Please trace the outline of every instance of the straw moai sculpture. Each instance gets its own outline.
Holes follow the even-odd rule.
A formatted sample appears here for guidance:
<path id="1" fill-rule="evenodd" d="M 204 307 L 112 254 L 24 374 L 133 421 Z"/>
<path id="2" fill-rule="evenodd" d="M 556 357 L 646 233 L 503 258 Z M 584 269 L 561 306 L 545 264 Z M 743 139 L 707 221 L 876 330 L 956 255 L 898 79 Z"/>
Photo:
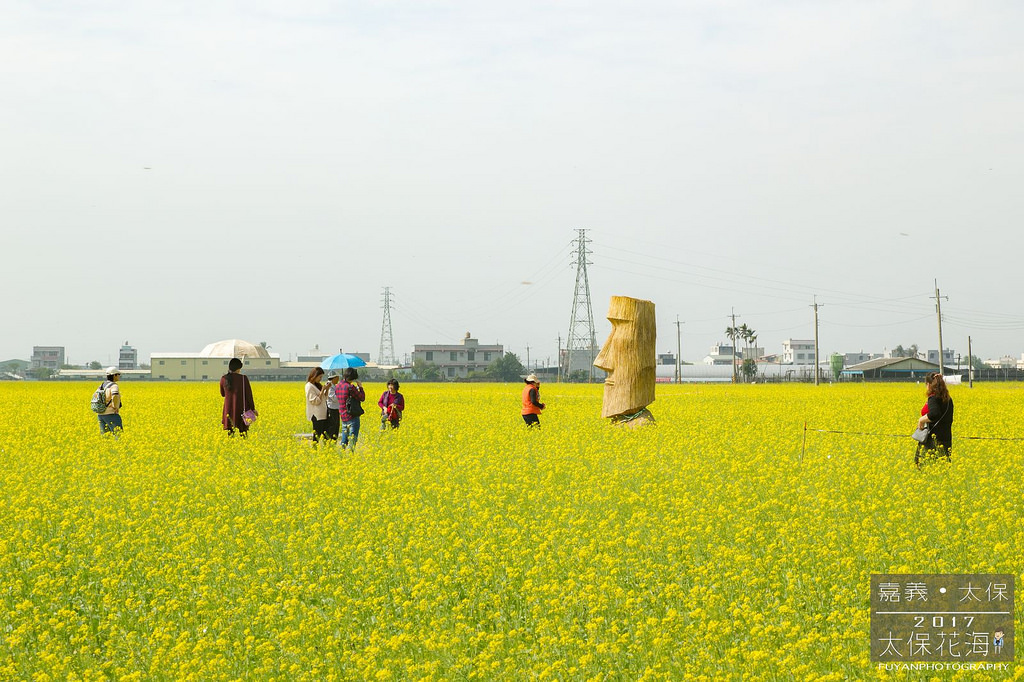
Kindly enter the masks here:
<path id="1" fill-rule="evenodd" d="M 609 374 L 605 380 L 602 410 L 602 417 L 611 417 L 612 423 L 636 425 L 654 421 L 654 417 L 647 408 L 655 399 L 656 330 L 655 307 L 654 302 L 621 296 L 612 296 L 607 317 L 612 324 L 612 331 L 593 364 Z"/>

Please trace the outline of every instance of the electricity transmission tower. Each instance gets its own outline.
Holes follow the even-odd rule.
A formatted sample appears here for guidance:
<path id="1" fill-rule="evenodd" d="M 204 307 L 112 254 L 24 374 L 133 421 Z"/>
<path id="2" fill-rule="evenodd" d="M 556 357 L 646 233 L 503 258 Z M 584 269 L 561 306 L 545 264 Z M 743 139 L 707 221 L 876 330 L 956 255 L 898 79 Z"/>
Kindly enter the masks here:
<path id="1" fill-rule="evenodd" d="M 378 357 L 378 364 L 383 366 L 399 364 L 394 351 L 390 309 L 391 311 L 391 300 L 390 287 L 384 287 L 382 303 L 383 313 L 380 346 Z"/>
<path id="2" fill-rule="evenodd" d="M 594 377 L 593 362 L 596 356 L 596 344 L 595 331 L 587 272 L 588 256 L 591 252 L 587 247 L 591 240 L 587 238 L 585 229 L 577 229 L 578 236 L 574 241 L 576 247 L 576 265 L 577 269 L 575 289 L 566 349 L 566 368 L 565 377 L 569 379 L 574 368 L 584 369 L 578 366 L 586 360 L 588 376 L 588 381 L 592 381 Z"/>

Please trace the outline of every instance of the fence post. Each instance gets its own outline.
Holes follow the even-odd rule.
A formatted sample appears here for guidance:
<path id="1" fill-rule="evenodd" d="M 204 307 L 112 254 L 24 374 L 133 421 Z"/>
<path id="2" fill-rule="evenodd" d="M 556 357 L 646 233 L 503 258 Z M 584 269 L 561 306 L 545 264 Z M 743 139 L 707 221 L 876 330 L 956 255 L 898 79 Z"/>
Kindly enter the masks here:
<path id="1" fill-rule="evenodd" d="M 803 424 L 803 431 L 802 448 L 800 461 L 802 462 L 805 453 L 806 447 L 806 442 L 807 424 L 806 419 Z"/>

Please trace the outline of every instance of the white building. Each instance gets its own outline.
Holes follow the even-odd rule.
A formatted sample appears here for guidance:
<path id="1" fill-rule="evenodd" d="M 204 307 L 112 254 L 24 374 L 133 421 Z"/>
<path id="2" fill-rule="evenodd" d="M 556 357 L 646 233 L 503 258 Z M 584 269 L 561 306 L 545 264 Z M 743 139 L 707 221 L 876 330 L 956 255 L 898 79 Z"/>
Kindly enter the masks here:
<path id="1" fill-rule="evenodd" d="M 943 364 L 947 367 L 956 365 L 956 354 L 954 350 L 946 348 L 943 352 Z M 937 365 L 939 364 L 938 359 L 938 351 L 934 349 L 926 351 L 925 357 L 921 358 Z"/>
<path id="2" fill-rule="evenodd" d="M 882 357 L 882 355 L 877 353 L 866 353 L 863 351 L 853 353 L 845 353 L 843 356 L 844 367 L 848 367 Z"/>
<path id="3" fill-rule="evenodd" d="M 331 355 L 331 353 L 320 349 L 317 343 L 312 350 L 311 348 L 305 355 L 298 355 L 295 361 L 302 362 L 320 362 Z"/>
<path id="4" fill-rule="evenodd" d="M 418 360 L 435 365 L 440 369 L 442 377 L 447 379 L 466 378 L 470 372 L 484 371 L 490 364 L 505 355 L 501 344 L 483 345 L 468 332 L 457 344 L 415 344 L 412 356 L 414 364 Z"/>
<path id="5" fill-rule="evenodd" d="M 814 344 L 814 340 L 807 340 L 789 339 L 783 342 L 783 353 L 782 364 L 813 364 L 815 360 Z"/>
<path id="6" fill-rule="evenodd" d="M 119 351 L 118 369 L 123 370 L 133 370 L 137 369 L 138 362 L 137 361 L 138 354 L 136 348 L 129 346 L 126 340 Z"/>
<path id="7" fill-rule="evenodd" d="M 731 366 L 736 358 L 734 355 L 734 346 L 730 344 L 719 343 L 711 345 L 708 355 L 703 358 L 703 364 L 711 366 Z"/>

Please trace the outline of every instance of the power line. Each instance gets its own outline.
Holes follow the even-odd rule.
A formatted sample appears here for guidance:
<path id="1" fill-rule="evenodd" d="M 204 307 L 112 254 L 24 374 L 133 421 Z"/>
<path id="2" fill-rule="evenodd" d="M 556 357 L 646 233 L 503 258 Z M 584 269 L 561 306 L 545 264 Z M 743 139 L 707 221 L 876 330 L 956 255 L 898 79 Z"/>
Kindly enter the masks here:
<path id="1" fill-rule="evenodd" d="M 703 265 L 699 265 L 660 256 L 656 256 L 603 243 L 595 242 L 598 246 L 606 246 L 616 253 L 627 253 L 651 260 L 665 262 L 676 266 L 721 274 L 723 277 L 712 277 L 707 275 L 694 273 L 683 273 L 701 277 L 715 279 L 738 285 L 757 286 L 759 292 L 765 288 L 761 281 L 779 285 L 781 287 L 767 287 L 790 293 L 806 293 L 809 288 L 836 296 L 854 299 L 853 304 L 905 300 L 919 298 L 919 295 L 887 299 L 865 298 L 863 294 L 820 287 L 810 287 L 806 284 L 744 274 Z M 678 272 L 678 267 L 654 266 L 617 257 L 613 255 L 602 254 L 602 260 L 615 260 L 648 268 L 654 268 Z"/>

